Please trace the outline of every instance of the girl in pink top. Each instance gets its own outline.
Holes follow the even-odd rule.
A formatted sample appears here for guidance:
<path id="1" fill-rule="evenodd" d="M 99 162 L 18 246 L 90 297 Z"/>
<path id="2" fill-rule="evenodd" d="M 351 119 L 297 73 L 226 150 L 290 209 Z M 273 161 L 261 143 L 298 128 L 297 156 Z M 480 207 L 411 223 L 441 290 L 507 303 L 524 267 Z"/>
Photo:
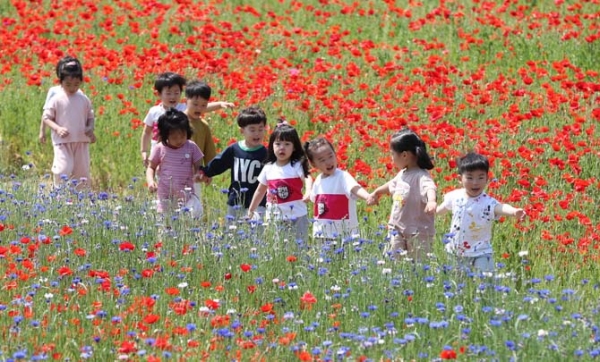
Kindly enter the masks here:
<path id="1" fill-rule="evenodd" d="M 77 186 L 84 186 L 90 177 L 90 166 L 89 143 L 95 142 L 94 127 L 94 115 L 91 102 L 79 89 L 83 79 L 83 73 L 80 62 L 72 61 L 62 65 L 58 71 L 60 86 L 55 95 L 45 104 L 42 119 L 45 125 L 52 130 L 51 134 L 54 150 L 54 158 L 52 168 L 54 176 L 54 184 L 58 186 L 65 180 L 74 179 L 82 183 Z"/>
<path id="2" fill-rule="evenodd" d="M 183 211 L 189 211 L 193 217 L 201 217 L 203 209 L 199 195 L 195 193 L 194 181 L 202 161 L 203 155 L 199 147 L 190 140 L 193 131 L 186 115 L 182 112 L 175 109 L 170 109 L 158 118 L 158 130 L 161 141 L 152 149 L 146 174 L 148 189 L 152 192 L 158 192 L 158 204 L 157 211 L 161 213 L 174 210 L 181 207 Z M 158 181 L 154 180 L 158 169 Z"/>
<path id="3" fill-rule="evenodd" d="M 435 235 L 434 218 L 436 207 L 436 186 L 428 170 L 433 169 L 433 165 L 424 143 L 417 134 L 408 129 L 403 129 L 392 136 L 390 143 L 393 163 L 401 170 L 394 179 L 379 187 L 370 195 L 367 204 L 372 205 L 377 203 L 380 196 L 386 194 L 391 194 L 393 198 L 392 208 L 389 223 L 389 230 L 390 244 L 386 252 L 392 257 L 401 254 L 420 261 L 426 254 L 431 253 L 433 241 Z"/>

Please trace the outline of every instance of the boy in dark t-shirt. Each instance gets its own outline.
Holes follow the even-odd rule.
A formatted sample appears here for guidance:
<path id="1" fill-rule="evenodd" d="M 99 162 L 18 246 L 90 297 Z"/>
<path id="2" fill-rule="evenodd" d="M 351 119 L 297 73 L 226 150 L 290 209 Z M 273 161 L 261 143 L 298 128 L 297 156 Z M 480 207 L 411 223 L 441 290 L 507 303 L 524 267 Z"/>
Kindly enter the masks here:
<path id="1" fill-rule="evenodd" d="M 267 150 L 262 143 L 265 135 L 267 121 L 265 113 L 258 106 L 251 106 L 240 111 L 237 117 L 237 122 L 244 139 L 229 146 L 214 158 L 203 170 L 205 177 L 212 177 L 221 174 L 230 169 L 231 175 L 227 204 L 228 206 L 227 215 L 237 218 L 247 214 L 247 209 L 259 184 L 257 178 L 261 171 L 267 154 Z M 264 211 L 266 199 L 262 199 L 260 206 Z"/>

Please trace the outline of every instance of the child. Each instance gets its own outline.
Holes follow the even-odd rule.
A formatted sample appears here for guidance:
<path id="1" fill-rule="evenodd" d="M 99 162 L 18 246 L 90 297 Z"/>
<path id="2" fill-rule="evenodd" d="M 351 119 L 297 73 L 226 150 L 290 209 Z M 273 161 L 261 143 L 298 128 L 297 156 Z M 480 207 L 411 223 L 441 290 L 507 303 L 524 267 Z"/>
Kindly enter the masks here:
<path id="1" fill-rule="evenodd" d="M 304 144 L 305 153 L 311 164 L 321 172 L 313 183 L 310 198 L 314 203 L 314 209 L 313 238 L 335 239 L 339 236 L 346 237 L 359 234 L 356 207 L 356 198 L 367 200 L 369 195 L 347 171 L 343 171 L 338 168 L 336 155 L 332 144 L 321 136 Z"/>
<path id="2" fill-rule="evenodd" d="M 305 203 L 309 199 L 312 183 L 312 179 L 308 172 L 308 166 L 297 131 L 285 121 L 279 120 L 277 125 L 270 137 L 265 165 L 258 177 L 259 184 L 248 209 L 248 217 L 255 218 L 254 214 L 263 198 L 267 193 L 266 208 L 266 219 L 285 222 L 294 228 L 296 239 L 308 240 L 308 228 L 307 207 Z M 307 192 L 303 197 L 302 190 L 303 184 Z"/>
<path id="3" fill-rule="evenodd" d="M 488 182 L 489 162 L 485 156 L 474 153 L 468 153 L 458 160 L 458 171 L 462 188 L 450 192 L 445 195 L 443 201 L 437 208 L 437 214 L 442 214 L 448 211 L 452 211 L 452 218 L 449 237 L 449 241 L 446 245 L 446 250 L 455 256 L 460 266 L 478 269 L 483 272 L 490 272 L 494 271 L 493 251 L 491 243 L 493 221 L 500 216 L 514 216 L 520 219 L 526 217 L 523 209 L 513 207 L 499 202 L 485 193 L 485 188 Z"/>
<path id="4" fill-rule="evenodd" d="M 184 77 L 178 74 L 171 72 L 166 72 L 158 75 L 155 81 L 154 86 L 155 91 L 159 94 L 160 100 L 160 104 L 151 107 L 146 116 L 143 122 L 144 126 L 141 138 L 141 152 L 143 163 L 146 168 L 149 164 L 149 158 L 148 160 L 150 146 L 154 147 L 158 142 L 157 120 L 169 109 L 174 108 L 180 111 L 185 110 L 185 104 L 180 103 L 181 94 L 185 85 L 186 81 Z"/>
<path id="5" fill-rule="evenodd" d="M 227 214 L 235 218 L 246 215 L 251 202 L 259 184 L 258 177 L 263 168 L 262 163 L 267 155 L 267 150 L 262 143 L 264 138 L 267 119 L 264 112 L 259 107 L 253 106 L 242 110 L 237 117 L 237 122 L 244 140 L 231 145 L 213 159 L 203 170 L 205 177 L 211 177 L 221 174 L 227 170 L 231 169 L 231 178 L 227 203 L 228 207 Z M 258 213 L 264 213 L 265 200 L 264 195 L 258 204 Z"/>
<path id="6" fill-rule="evenodd" d="M 81 64 L 78 59 L 67 55 L 59 60 L 56 66 L 56 74 L 57 78 L 60 78 L 60 73 L 64 65 L 68 64 L 71 65 L 77 65 L 82 68 Z M 61 89 L 61 85 L 57 85 L 49 88 L 45 102 L 43 108 L 45 109 L 49 102 L 52 97 L 58 93 Z M 46 127 L 45 123 L 42 118 L 41 120 L 39 138 L 38 138 L 40 143 L 45 144 L 46 140 Z M 78 92 L 83 94 L 80 88 Z"/>
<path id="7" fill-rule="evenodd" d="M 94 115 L 91 100 L 78 90 L 83 80 L 83 71 L 79 62 L 69 62 L 60 67 L 59 71 L 60 89 L 51 98 L 45 106 L 42 117 L 43 123 L 53 131 L 51 135 L 54 148 L 54 159 L 52 167 L 55 187 L 60 185 L 64 177 L 90 181 L 90 165 L 89 144 L 95 140 L 94 129 Z"/>
<path id="8" fill-rule="evenodd" d="M 141 139 L 141 152 L 144 165 L 148 166 L 148 149 L 153 146 L 158 142 L 158 133 L 156 127 L 156 123 L 159 117 L 168 109 L 174 108 L 183 112 L 186 108 L 186 104 L 180 102 L 181 95 L 186 82 L 185 78 L 178 74 L 171 72 L 166 72 L 158 75 L 154 84 L 154 88 L 159 95 L 161 103 L 158 105 L 151 107 L 144 120 L 144 127 Z M 209 112 L 217 109 L 230 107 L 234 105 L 227 102 L 216 102 L 212 103 L 208 103 L 204 112 Z M 193 115 L 196 111 L 188 112 Z"/>
<path id="9" fill-rule="evenodd" d="M 158 129 L 160 141 L 152 150 L 149 160 L 149 165 L 146 172 L 146 178 L 149 191 L 158 193 L 158 206 L 157 211 L 161 213 L 175 209 L 180 203 L 190 210 L 193 217 L 201 217 L 203 211 L 199 196 L 194 189 L 194 178 L 202 162 L 203 154 L 197 145 L 190 140 L 193 132 L 186 115 L 182 112 L 175 109 L 170 109 L 158 118 Z M 158 167 L 158 184 L 154 181 Z"/>
<path id="10" fill-rule="evenodd" d="M 423 256 L 431 252 L 433 240 L 435 235 L 434 218 L 436 207 L 436 186 L 428 170 L 432 169 L 433 165 L 424 143 L 417 134 L 408 129 L 403 129 L 392 136 L 390 143 L 393 163 L 400 171 L 395 178 L 375 190 L 369 197 L 368 205 L 376 204 L 380 195 L 391 194 L 393 198 L 392 210 L 389 221 L 391 242 L 387 250 L 393 258 L 395 253 L 402 251 L 406 252 L 407 256 L 415 260 L 421 260 Z"/>
<path id="11" fill-rule="evenodd" d="M 186 101 L 186 109 L 184 113 L 187 115 L 194 132 L 191 140 L 198 145 L 204 155 L 203 164 L 206 165 L 216 156 L 216 147 L 212 137 L 211 131 L 207 122 L 202 118 L 207 110 L 212 90 L 206 83 L 198 80 L 194 80 L 187 83 L 185 91 Z M 225 103 L 228 105 L 231 103 Z"/>

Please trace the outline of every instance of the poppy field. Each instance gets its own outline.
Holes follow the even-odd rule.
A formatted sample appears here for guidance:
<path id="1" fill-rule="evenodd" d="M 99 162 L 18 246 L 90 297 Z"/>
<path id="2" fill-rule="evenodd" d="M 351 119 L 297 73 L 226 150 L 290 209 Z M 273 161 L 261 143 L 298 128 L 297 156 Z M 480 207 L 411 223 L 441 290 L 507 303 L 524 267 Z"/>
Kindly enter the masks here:
<path id="1" fill-rule="evenodd" d="M 231 0 L 137 0 L 13 0 L 0 4 L 0 291 L 0 360 L 148 360 L 264 361 L 539 360 L 594 360 L 600 358 L 600 215 L 597 204 L 600 188 L 600 0 L 506 1 L 458 0 L 453 1 Z M 472 149 L 489 157 L 492 166 L 488 194 L 526 210 L 524 221 L 499 219 L 494 230 L 495 276 L 455 271 L 443 249 L 449 218 L 438 217 L 435 252 L 420 264 L 384 256 L 391 199 L 371 208 L 360 202 L 361 236 L 332 241 L 303 243 L 282 236 L 277 226 L 232 221 L 225 216 L 228 173 L 204 188 L 205 220 L 192 220 L 185 210 L 165 218 L 158 215 L 145 185 L 139 143 L 144 115 L 159 100 L 152 88 L 155 75 L 166 70 L 207 81 L 213 89 L 213 99 L 233 102 L 237 107 L 206 115 L 220 151 L 240 137 L 234 118 L 240 108 L 258 104 L 266 111 L 270 127 L 281 116 L 298 129 L 304 141 L 321 134 L 334 143 L 339 162 L 370 192 L 396 175 L 389 151 L 389 136 L 406 125 L 423 137 L 436 167 L 431 173 L 438 186 L 438 203 L 444 193 L 458 187 L 455 158 Z M 42 107 L 48 88 L 57 84 L 54 65 L 67 53 L 81 59 L 85 78 L 82 89 L 95 106 L 97 142 L 91 146 L 93 190 L 78 191 L 74 182 L 62 190 L 51 189 L 52 145 L 37 143 Z"/>

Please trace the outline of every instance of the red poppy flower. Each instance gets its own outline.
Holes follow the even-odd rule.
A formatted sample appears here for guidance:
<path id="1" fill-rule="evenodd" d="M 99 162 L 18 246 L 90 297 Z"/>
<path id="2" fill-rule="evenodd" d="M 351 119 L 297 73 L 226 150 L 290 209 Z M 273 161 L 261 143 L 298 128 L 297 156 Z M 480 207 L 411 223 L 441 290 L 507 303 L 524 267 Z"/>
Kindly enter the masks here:
<path id="1" fill-rule="evenodd" d="M 119 244 L 119 250 L 124 251 L 132 251 L 135 249 L 135 245 L 132 243 L 128 241 L 125 241 Z"/>
<path id="2" fill-rule="evenodd" d="M 241 263 L 240 268 L 243 272 L 247 272 L 251 270 L 252 268 L 252 266 L 248 264 L 242 264 Z"/>
<path id="3" fill-rule="evenodd" d="M 72 234 L 73 230 L 72 228 L 67 225 L 64 225 L 59 232 L 60 237 L 61 236 L 64 236 Z"/>

